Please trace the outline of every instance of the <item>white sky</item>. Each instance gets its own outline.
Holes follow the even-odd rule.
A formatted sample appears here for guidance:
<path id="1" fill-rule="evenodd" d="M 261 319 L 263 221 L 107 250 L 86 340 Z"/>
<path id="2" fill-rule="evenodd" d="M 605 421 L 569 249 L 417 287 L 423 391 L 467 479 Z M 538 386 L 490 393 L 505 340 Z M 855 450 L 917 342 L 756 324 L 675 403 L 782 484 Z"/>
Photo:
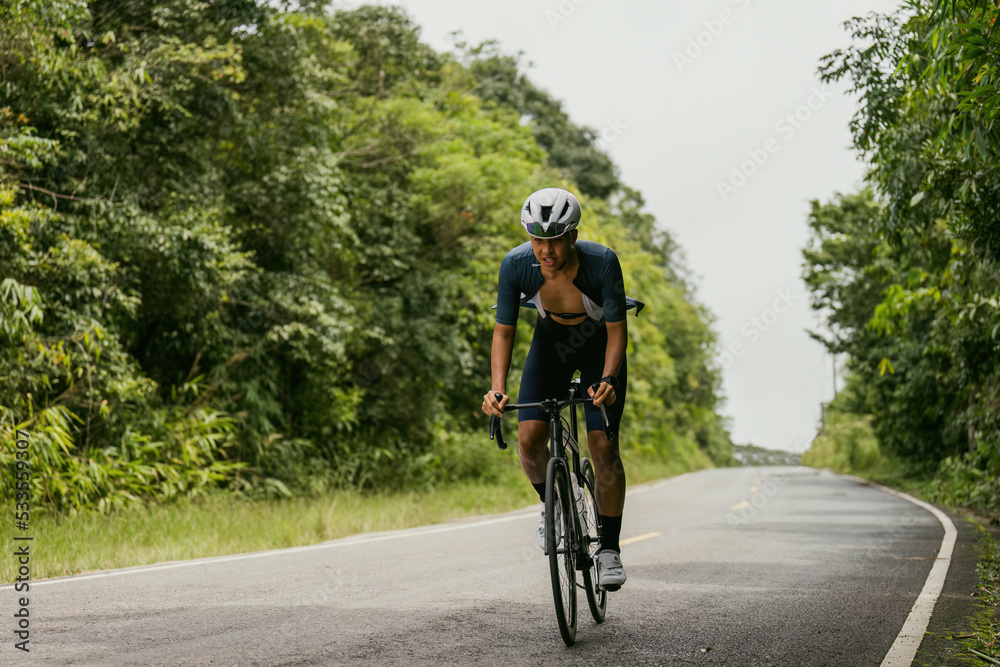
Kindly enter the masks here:
<path id="1" fill-rule="evenodd" d="M 496 38 L 506 53 L 524 52 L 532 82 L 562 101 L 573 122 L 599 130 L 608 127 L 606 148 L 620 168 L 624 182 L 644 193 L 649 209 L 679 242 L 696 277 L 697 298 L 718 317 L 714 327 L 724 347 L 742 344 L 742 354 L 725 361 L 723 413 L 729 417 L 734 442 L 802 452 L 814 438 L 822 403 L 833 397 L 832 358 L 804 332 L 817 326 L 801 276 L 801 249 L 806 243 L 808 201 L 858 189 L 865 169 L 850 149 L 848 124 L 857 103 L 837 87 L 822 91 L 816 73 L 819 57 L 851 43 L 842 21 L 874 11 L 894 12 L 900 0 L 841 0 L 824 4 L 794 0 L 618 0 L 398 0 L 401 4 L 422 28 L 422 40 L 441 51 L 451 49 L 450 32 L 461 29 L 470 44 Z M 749 157 L 753 151 L 762 165 L 747 164 L 744 171 L 755 172 L 723 197 L 719 189 Z M 704 47 L 689 62 L 678 64 L 677 59 L 699 38 Z M 783 313 L 769 312 L 782 291 L 792 305 L 777 303 Z M 784 119 L 799 110 L 799 120 Z"/>

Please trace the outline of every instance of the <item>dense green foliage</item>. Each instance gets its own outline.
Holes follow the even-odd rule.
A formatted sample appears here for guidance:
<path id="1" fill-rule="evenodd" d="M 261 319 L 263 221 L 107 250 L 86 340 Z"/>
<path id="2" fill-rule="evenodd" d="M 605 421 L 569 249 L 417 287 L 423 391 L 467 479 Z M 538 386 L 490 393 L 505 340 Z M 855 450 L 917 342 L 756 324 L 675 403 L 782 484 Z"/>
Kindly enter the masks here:
<path id="1" fill-rule="evenodd" d="M 823 428 L 801 460 L 803 464 L 816 467 L 829 468 L 837 472 L 870 474 L 879 467 L 883 460 L 878 441 L 871 426 L 872 416 L 858 414 L 851 409 L 850 404 L 854 402 L 850 391 L 841 392 L 825 409 Z"/>
<path id="2" fill-rule="evenodd" d="M 982 609 L 978 619 L 976 636 L 966 643 L 967 649 L 978 653 L 980 658 L 984 655 L 994 658 L 994 663 L 1000 659 L 1000 544 L 995 534 L 981 527 L 982 539 L 980 550 L 980 561 L 977 567 L 979 574 L 979 583 L 975 594 Z"/>
<path id="3" fill-rule="evenodd" d="M 832 334 L 823 340 L 831 351 L 848 354 L 848 393 L 837 405 L 840 417 L 828 423 L 819 445 L 830 439 L 852 440 L 832 432 L 845 426 L 843 412 L 872 416 L 870 425 L 882 453 L 928 475 L 939 475 L 942 485 L 969 490 L 962 496 L 976 506 L 1000 510 L 1000 189 L 1000 31 L 996 3 L 962 2 L 908 2 L 897 14 L 852 20 L 857 46 L 828 55 L 821 69 L 828 79 L 850 78 L 862 102 L 852 124 L 855 145 L 872 166 L 868 179 L 874 191 L 839 197 L 824 205 L 814 202 L 810 221 L 812 240 L 805 252 L 807 280 L 815 308 L 827 311 Z"/>
<path id="4" fill-rule="evenodd" d="M 560 103 L 532 84 L 523 72 L 518 59 L 502 54 L 495 43 L 489 42 L 470 49 L 463 42 L 457 46 L 464 48 L 463 59 L 476 79 L 476 95 L 482 99 L 515 111 L 531 122 L 533 135 L 540 146 L 547 152 L 549 165 L 559 169 L 565 178 L 577 185 L 583 194 L 607 199 L 621 186 L 615 165 L 596 145 L 597 135 L 592 129 L 575 126 L 562 109 Z"/>
<path id="5" fill-rule="evenodd" d="M 529 83 L 515 62 L 488 46 L 453 55 L 437 53 L 419 41 L 419 31 L 401 10 L 380 6 L 328 13 L 318 2 L 292 10 L 250 0 L 137 2 L 113 0 L 20 0 L 0 6 L 0 455 L 0 465 L 10 466 L 14 427 L 31 433 L 35 498 L 55 508 L 111 508 L 137 501 L 192 495 L 214 486 L 255 493 L 314 493 L 329 487 L 396 488 L 483 475 L 498 454 L 489 447 L 479 406 L 487 384 L 496 276 L 502 254 L 523 240 L 516 211 L 528 192 L 554 183 L 577 189 L 585 202 L 583 237 L 609 243 L 623 260 L 628 289 L 650 305 L 639 320 L 630 318 L 630 352 L 635 360 L 623 447 L 698 462 L 728 460 L 729 439 L 716 412 L 720 382 L 707 315 L 676 275 L 673 240 L 644 212 L 641 195 L 619 184 L 614 165 L 594 144 L 594 133 L 571 123 L 556 101 Z M 529 337 L 522 331 L 515 363 L 523 358 Z"/>

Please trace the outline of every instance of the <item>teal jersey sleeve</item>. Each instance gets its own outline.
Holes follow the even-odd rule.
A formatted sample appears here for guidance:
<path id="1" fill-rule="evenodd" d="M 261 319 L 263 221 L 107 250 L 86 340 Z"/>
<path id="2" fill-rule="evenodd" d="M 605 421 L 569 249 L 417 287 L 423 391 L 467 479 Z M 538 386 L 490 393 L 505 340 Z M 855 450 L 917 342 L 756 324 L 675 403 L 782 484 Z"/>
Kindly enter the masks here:
<path id="1" fill-rule="evenodd" d="M 604 264 L 601 276 L 601 293 L 605 319 L 608 323 L 616 323 L 626 319 L 626 298 L 623 274 L 618 256 L 608 248 L 604 260 Z"/>
<path id="2" fill-rule="evenodd" d="M 517 323 L 522 293 L 520 284 L 519 269 L 518 265 L 524 262 L 518 257 L 520 248 L 516 248 L 505 256 L 502 262 L 498 278 L 498 291 L 496 305 L 496 323 L 513 326 Z"/>

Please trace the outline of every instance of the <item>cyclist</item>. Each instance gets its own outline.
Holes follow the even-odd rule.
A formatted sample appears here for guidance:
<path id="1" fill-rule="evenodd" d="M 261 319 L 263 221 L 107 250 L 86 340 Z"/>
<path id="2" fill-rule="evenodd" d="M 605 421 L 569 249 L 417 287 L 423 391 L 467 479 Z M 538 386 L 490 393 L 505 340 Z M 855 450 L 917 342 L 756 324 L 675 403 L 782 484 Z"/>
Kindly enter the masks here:
<path id="1" fill-rule="evenodd" d="M 599 586 L 615 591 L 626 581 L 619 544 L 626 483 L 617 437 L 626 396 L 627 374 L 626 351 L 627 338 L 626 307 L 642 308 L 642 303 L 626 298 L 620 262 L 614 252 L 601 244 L 576 239 L 582 209 L 576 197 L 564 189 L 546 188 L 530 195 L 521 210 L 521 223 L 531 239 L 510 251 L 503 259 L 499 273 L 496 321 L 491 350 L 492 388 L 485 394 L 482 409 L 486 414 L 500 416 L 509 399 L 506 388 L 520 304 L 536 307 L 538 318 L 522 376 L 517 403 L 564 397 L 575 370 L 581 372 L 581 383 L 594 399 L 594 406 L 585 405 L 589 449 L 595 467 L 598 510 L 603 524 L 602 540 L 596 556 Z M 537 533 L 538 545 L 544 550 L 544 497 L 549 435 L 547 416 L 539 410 L 520 410 L 518 432 L 518 454 L 524 472 L 543 502 Z M 615 438 L 609 441 L 604 432 L 599 406 L 604 403 Z"/>

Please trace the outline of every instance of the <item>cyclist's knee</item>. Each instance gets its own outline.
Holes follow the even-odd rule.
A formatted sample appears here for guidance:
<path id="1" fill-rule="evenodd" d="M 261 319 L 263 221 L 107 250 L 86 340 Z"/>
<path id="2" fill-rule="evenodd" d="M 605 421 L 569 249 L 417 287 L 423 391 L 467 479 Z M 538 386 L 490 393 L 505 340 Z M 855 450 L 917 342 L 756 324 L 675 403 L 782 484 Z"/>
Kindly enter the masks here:
<path id="1" fill-rule="evenodd" d="M 618 438 L 609 441 L 603 432 L 597 430 L 588 432 L 588 443 L 591 455 L 597 462 L 611 464 L 619 460 Z"/>
<path id="2" fill-rule="evenodd" d="M 549 427 L 546 422 L 536 421 L 529 420 L 529 421 L 520 422 L 518 428 L 518 438 L 519 446 L 521 450 L 529 451 L 547 448 L 549 433 Z"/>

